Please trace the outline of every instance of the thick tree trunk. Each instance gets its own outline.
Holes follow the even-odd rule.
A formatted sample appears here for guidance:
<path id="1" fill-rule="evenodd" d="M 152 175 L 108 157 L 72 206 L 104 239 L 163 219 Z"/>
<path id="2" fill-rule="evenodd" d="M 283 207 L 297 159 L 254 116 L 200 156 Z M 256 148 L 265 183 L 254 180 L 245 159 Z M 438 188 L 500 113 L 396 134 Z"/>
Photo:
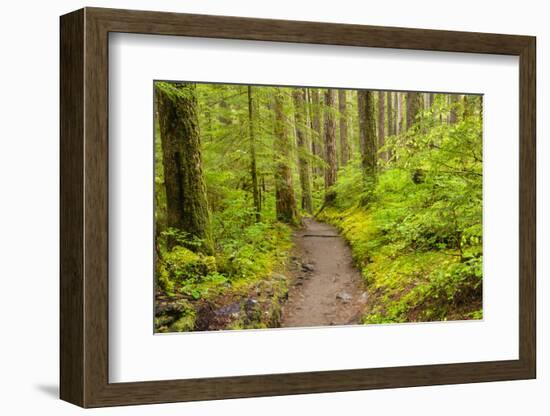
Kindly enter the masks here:
<path id="1" fill-rule="evenodd" d="M 311 121 L 313 133 L 312 138 L 312 152 L 317 158 L 324 159 L 323 145 L 322 126 L 321 120 L 322 116 L 320 94 L 319 89 L 313 88 L 309 90 L 311 98 Z M 315 175 L 319 176 L 323 174 L 323 169 L 318 166 L 314 166 L 313 171 Z"/>
<path id="2" fill-rule="evenodd" d="M 358 110 L 360 147 L 362 159 L 362 167 L 365 177 L 373 181 L 376 179 L 377 152 L 376 139 L 376 127 L 374 111 L 374 96 L 373 92 L 365 90 L 360 90 L 358 93 Z"/>
<path id="3" fill-rule="evenodd" d="M 324 117 L 325 118 L 324 133 L 325 141 L 324 145 L 325 149 L 325 161 L 327 165 L 325 172 L 325 202 L 331 203 L 335 197 L 334 193 L 330 188 L 335 184 L 337 177 L 337 166 L 336 143 L 336 119 L 335 115 L 336 103 L 336 92 L 332 89 L 327 89 L 325 93 L 325 109 L 326 109 Z"/>
<path id="4" fill-rule="evenodd" d="M 255 211 L 255 216 L 256 222 L 259 222 L 261 218 L 261 201 L 258 184 L 256 160 L 255 126 L 255 113 L 254 108 L 255 102 L 253 101 L 252 86 L 247 86 L 248 100 L 249 129 L 250 151 L 250 171 L 251 177 L 253 198 Z"/>
<path id="5" fill-rule="evenodd" d="M 347 164 L 350 158 L 350 148 L 348 135 L 347 106 L 347 91 L 342 89 L 338 90 L 338 97 L 339 113 L 340 121 L 339 125 L 340 131 L 340 157 L 341 165 L 343 166 Z"/>
<path id="6" fill-rule="evenodd" d="M 412 127 L 415 122 L 416 118 L 422 107 L 422 102 L 420 93 L 414 92 L 407 92 L 407 116 L 406 118 L 407 124 L 406 128 L 409 129 Z"/>
<path id="7" fill-rule="evenodd" d="M 297 224 L 299 219 L 294 192 L 292 180 L 292 172 L 289 164 L 290 160 L 290 143 L 284 110 L 285 92 L 278 88 L 276 88 L 274 98 L 275 128 L 274 147 L 276 160 L 275 165 L 276 208 L 276 216 L 278 221 L 284 222 L 290 224 Z"/>
<path id="8" fill-rule="evenodd" d="M 296 134 L 297 138 L 299 174 L 302 194 L 301 201 L 301 207 L 307 212 L 311 214 L 313 210 L 313 206 L 311 190 L 311 180 L 309 160 L 307 156 L 309 152 L 308 127 L 308 115 L 306 109 L 306 90 L 295 88 L 293 91 L 293 97 L 295 110 Z"/>
<path id="9" fill-rule="evenodd" d="M 377 122 L 378 128 L 378 148 L 382 148 L 385 143 L 386 130 L 385 129 L 385 92 L 379 90 L 378 94 L 378 124 Z M 383 152 L 380 156 L 383 160 L 387 160 L 386 152 Z"/>
<path id="10" fill-rule="evenodd" d="M 213 245 L 210 215 L 207 200 L 205 183 L 203 178 L 201 148 L 197 109 L 196 86 L 191 83 L 181 83 L 175 84 L 161 83 L 155 89 L 158 101 L 159 123 L 163 156 L 164 178 L 167 206 L 167 226 L 175 229 L 199 240 L 198 250 L 208 254 L 213 253 Z M 173 237 L 167 241 L 170 249 L 178 242 Z M 190 249 L 197 250 L 197 246 L 191 243 Z"/>

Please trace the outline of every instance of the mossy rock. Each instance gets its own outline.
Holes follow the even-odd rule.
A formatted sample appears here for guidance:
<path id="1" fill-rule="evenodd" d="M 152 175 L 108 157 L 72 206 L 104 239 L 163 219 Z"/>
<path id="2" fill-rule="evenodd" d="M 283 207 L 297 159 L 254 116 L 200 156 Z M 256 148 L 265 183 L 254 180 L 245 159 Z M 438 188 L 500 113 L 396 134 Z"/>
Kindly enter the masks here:
<path id="1" fill-rule="evenodd" d="M 158 268 L 156 276 L 157 276 L 157 284 L 159 289 L 168 294 L 173 294 L 174 290 L 174 283 L 170 276 L 170 275 L 164 264 L 160 264 Z"/>
<path id="2" fill-rule="evenodd" d="M 170 332 L 184 332 L 193 330 L 195 325 L 195 315 L 194 311 L 191 313 L 185 314 L 173 323 L 170 327 Z"/>
<path id="3" fill-rule="evenodd" d="M 194 329 L 196 318 L 196 313 L 191 303 L 185 299 L 168 299 L 158 300 L 155 317 L 155 324 L 156 332 L 181 332 L 190 331 Z"/>
<path id="4" fill-rule="evenodd" d="M 176 246 L 173 250 L 166 254 L 164 258 L 165 263 L 165 267 L 169 274 L 170 278 L 181 281 L 193 278 L 199 280 L 203 278 L 209 274 L 217 271 L 216 259 L 212 256 L 208 256 L 194 252 L 184 247 Z"/>

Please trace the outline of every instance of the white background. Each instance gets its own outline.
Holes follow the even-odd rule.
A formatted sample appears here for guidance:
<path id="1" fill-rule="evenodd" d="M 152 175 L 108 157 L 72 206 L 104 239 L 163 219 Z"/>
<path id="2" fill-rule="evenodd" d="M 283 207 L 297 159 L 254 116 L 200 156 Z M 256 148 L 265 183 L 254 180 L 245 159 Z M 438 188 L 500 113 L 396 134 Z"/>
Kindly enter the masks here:
<path id="1" fill-rule="evenodd" d="M 519 75 L 518 58 L 502 56 L 309 45 L 120 34 L 113 34 L 110 41 L 109 165 L 110 265 L 109 279 L 110 381 L 119 382 L 294 372 L 516 359 L 518 355 L 518 176 L 518 85 Z M 152 79 L 262 83 L 430 91 L 483 92 L 484 113 L 484 306 L 483 321 L 338 327 L 152 335 L 153 287 L 153 152 Z M 174 361 L 184 350 L 186 356 Z M 189 357 L 209 357 L 194 360 Z"/>
<path id="2" fill-rule="evenodd" d="M 550 295 L 544 279 L 548 263 L 543 254 L 550 230 L 541 214 L 548 209 L 548 190 L 543 190 L 549 171 L 542 165 L 550 163 L 550 148 L 545 142 L 543 125 L 544 104 L 550 100 L 550 89 L 545 62 L 550 53 L 550 34 L 544 2 L 529 0 L 518 2 L 464 0 L 445 7 L 440 1 L 391 1 L 369 3 L 350 0 L 330 1 L 256 1 L 234 0 L 223 2 L 212 0 L 176 1 L 82 1 L 53 0 L 49 2 L 6 2 L 0 15 L 2 51 L 0 112 L 2 119 L 2 148 L 0 152 L 0 166 L 4 199 L 0 219 L 2 261 L 0 265 L 0 316 L 3 326 L 0 360 L 2 398 L 0 408 L 4 414 L 44 414 L 67 415 L 84 413 L 80 409 L 57 400 L 58 372 L 58 56 L 58 15 L 85 5 L 292 19 L 524 34 L 538 35 L 538 184 L 539 198 L 538 271 L 539 351 L 538 380 L 314 395 L 134 407 L 87 411 L 86 414 L 155 415 L 263 414 L 261 415 L 360 413 L 439 415 L 517 414 L 546 415 L 550 407 L 550 363 L 545 356 L 549 330 L 542 331 L 550 310 L 541 301 Z"/>

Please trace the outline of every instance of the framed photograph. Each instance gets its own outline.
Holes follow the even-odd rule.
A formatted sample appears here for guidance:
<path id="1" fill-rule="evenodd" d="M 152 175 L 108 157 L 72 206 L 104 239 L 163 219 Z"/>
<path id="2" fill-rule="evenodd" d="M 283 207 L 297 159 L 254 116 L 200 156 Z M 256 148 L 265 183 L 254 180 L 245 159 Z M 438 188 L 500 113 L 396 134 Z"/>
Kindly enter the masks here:
<path id="1" fill-rule="evenodd" d="M 61 17 L 61 306 L 61 399 L 85 407 L 92 407 L 526 379 L 536 378 L 535 285 L 535 114 L 535 37 L 92 8 L 84 8 Z"/>

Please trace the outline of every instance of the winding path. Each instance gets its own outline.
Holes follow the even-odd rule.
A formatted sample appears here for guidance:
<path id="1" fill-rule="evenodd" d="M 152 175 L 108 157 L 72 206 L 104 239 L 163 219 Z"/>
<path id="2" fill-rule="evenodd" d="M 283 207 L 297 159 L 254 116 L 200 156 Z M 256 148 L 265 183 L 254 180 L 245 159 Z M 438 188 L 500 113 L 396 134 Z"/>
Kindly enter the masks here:
<path id="1" fill-rule="evenodd" d="M 294 234 L 296 267 L 293 272 L 294 280 L 289 292 L 289 297 L 283 308 L 281 327 L 295 327 L 358 324 L 367 301 L 367 296 L 362 279 L 359 272 L 353 263 L 350 248 L 334 227 L 311 219 L 305 219 L 305 228 L 298 231 Z"/>

